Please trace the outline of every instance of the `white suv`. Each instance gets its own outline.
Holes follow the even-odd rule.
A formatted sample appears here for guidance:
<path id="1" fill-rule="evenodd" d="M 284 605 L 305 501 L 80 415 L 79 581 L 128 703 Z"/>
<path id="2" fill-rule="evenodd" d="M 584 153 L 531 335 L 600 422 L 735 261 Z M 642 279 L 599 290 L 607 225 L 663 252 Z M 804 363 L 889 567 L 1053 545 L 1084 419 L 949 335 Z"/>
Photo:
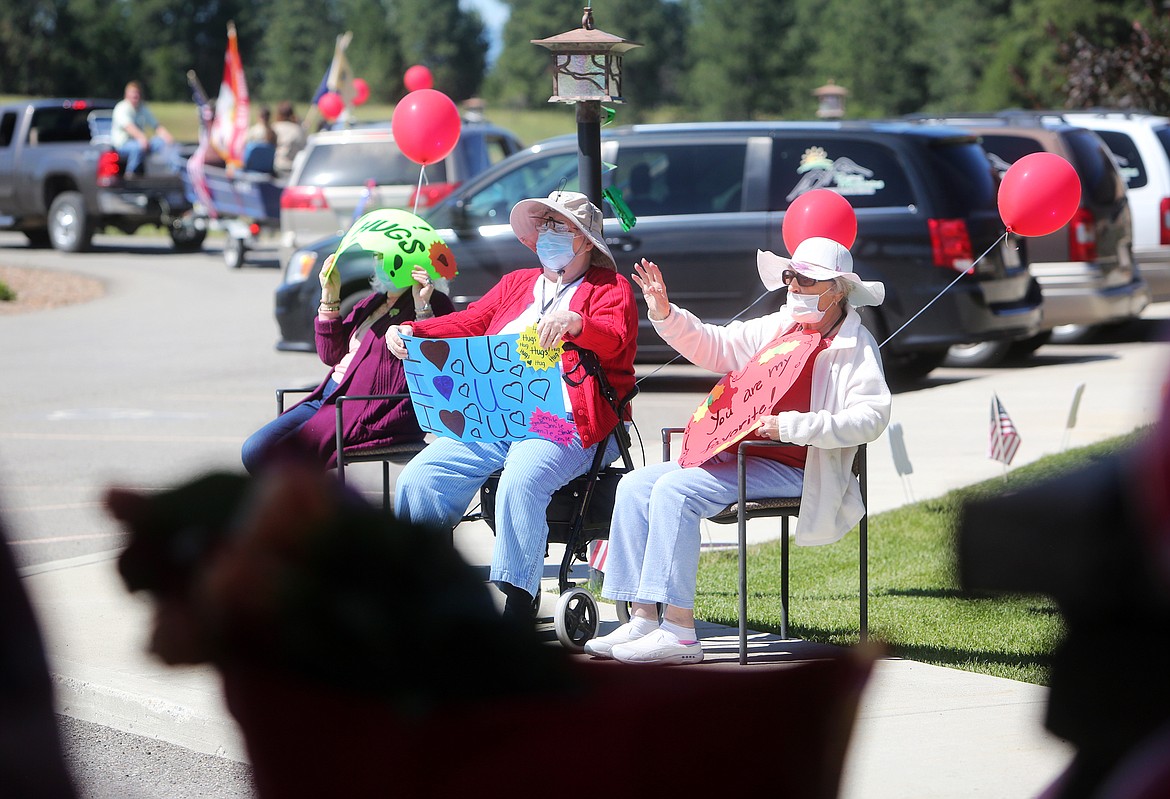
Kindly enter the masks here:
<path id="1" fill-rule="evenodd" d="M 1059 112 L 1069 123 L 1094 130 L 1109 146 L 1127 183 L 1127 191 L 1132 219 L 1134 256 L 1140 271 L 1150 288 L 1155 301 L 1170 301 L 1170 154 L 1170 118 L 1139 112 L 1115 111 L 1088 111 L 1084 112 Z"/>

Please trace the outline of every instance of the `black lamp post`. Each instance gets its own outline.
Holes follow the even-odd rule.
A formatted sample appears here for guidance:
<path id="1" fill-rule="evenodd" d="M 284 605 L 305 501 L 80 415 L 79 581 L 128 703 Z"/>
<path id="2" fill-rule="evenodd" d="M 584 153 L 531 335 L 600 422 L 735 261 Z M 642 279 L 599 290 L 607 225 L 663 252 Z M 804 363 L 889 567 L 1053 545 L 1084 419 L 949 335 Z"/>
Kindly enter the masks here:
<path id="1" fill-rule="evenodd" d="M 601 102 L 622 103 L 621 80 L 621 60 L 624 53 L 640 45 L 594 28 L 591 5 L 584 8 L 581 28 L 531 42 L 551 50 L 553 57 L 553 94 L 548 102 L 575 103 L 578 131 L 579 181 L 580 188 L 598 208 L 602 208 L 601 156 L 600 152 Z"/>

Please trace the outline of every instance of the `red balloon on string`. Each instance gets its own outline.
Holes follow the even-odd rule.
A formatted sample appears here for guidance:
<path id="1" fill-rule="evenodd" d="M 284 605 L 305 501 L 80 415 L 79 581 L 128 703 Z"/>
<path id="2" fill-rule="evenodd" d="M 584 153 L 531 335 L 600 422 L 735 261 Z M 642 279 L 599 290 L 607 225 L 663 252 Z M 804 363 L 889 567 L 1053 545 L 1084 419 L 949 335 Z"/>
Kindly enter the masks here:
<path id="1" fill-rule="evenodd" d="M 856 239 L 857 223 L 854 210 L 848 201 L 836 192 L 826 189 L 814 189 L 801 195 L 791 203 L 784 216 L 782 224 L 782 235 L 787 250 L 791 254 L 801 242 L 810 237 L 822 237 L 832 239 L 848 249 Z"/>
<path id="2" fill-rule="evenodd" d="M 317 104 L 318 108 L 322 115 L 328 120 L 332 121 L 339 117 L 344 109 L 344 101 L 338 93 L 334 92 L 327 92 L 319 98 Z"/>
<path id="3" fill-rule="evenodd" d="M 1024 236 L 1042 236 L 1057 231 L 1070 220 L 1080 204 L 1081 188 L 1079 176 L 1067 160 L 1053 153 L 1041 152 L 1021 157 L 1008 169 L 1001 182 L 998 192 L 998 205 L 1001 217 L 1009 231 Z"/>
<path id="4" fill-rule="evenodd" d="M 449 155 L 457 143 L 461 130 L 461 119 L 456 105 L 447 95 L 432 89 L 422 89 L 410 93 L 396 106 L 391 123 L 395 142 L 403 154 L 415 162 L 424 165 L 435 163 Z"/>
<path id="5" fill-rule="evenodd" d="M 408 92 L 433 88 L 433 77 L 430 71 L 426 66 L 420 65 L 415 65 L 408 68 L 404 75 L 404 84 Z"/>
<path id="6" fill-rule="evenodd" d="M 368 84 L 364 79 L 358 78 L 353 78 L 354 100 L 355 107 L 364 104 L 368 99 L 370 95 L 370 89 Z"/>

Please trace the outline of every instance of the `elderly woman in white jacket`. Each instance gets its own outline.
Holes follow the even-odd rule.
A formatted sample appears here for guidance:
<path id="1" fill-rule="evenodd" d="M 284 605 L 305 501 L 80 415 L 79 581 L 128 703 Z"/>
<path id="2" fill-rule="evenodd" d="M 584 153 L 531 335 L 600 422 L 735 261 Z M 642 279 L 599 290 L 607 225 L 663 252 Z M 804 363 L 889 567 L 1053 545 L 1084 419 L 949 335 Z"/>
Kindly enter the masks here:
<path id="1" fill-rule="evenodd" d="M 661 269 L 645 259 L 635 266 L 634 280 L 646 298 L 649 317 L 664 340 L 698 366 L 725 374 L 741 369 L 766 347 L 797 339 L 813 342 L 814 349 L 794 383 L 744 440 L 764 438 L 802 445 L 769 450 L 769 457 L 749 456 L 746 476 L 748 497 L 801 496 L 801 513 L 795 530 L 798 544 L 827 544 L 839 540 L 860 520 L 864 507 L 851 468 L 857 446 L 877 439 L 889 421 L 891 399 L 876 343 L 853 306 L 880 304 L 885 297 L 883 284 L 860 280 L 853 272 L 849 250 L 830 239 L 816 237 L 802 242 L 789 260 L 761 250 L 757 267 L 768 290 L 788 286 L 788 299 L 780 311 L 761 318 L 719 326 L 705 324 L 688 311 L 669 303 Z M 611 527 L 603 596 L 634 605 L 631 620 L 608 635 L 589 641 L 584 649 L 593 656 L 633 663 L 698 663 L 704 654 L 695 634 L 693 612 L 702 520 L 737 498 L 736 447 L 732 446 L 687 469 L 673 461 L 641 468 L 624 477 L 618 487 Z M 658 622 L 658 603 L 665 605 L 662 623 Z"/>

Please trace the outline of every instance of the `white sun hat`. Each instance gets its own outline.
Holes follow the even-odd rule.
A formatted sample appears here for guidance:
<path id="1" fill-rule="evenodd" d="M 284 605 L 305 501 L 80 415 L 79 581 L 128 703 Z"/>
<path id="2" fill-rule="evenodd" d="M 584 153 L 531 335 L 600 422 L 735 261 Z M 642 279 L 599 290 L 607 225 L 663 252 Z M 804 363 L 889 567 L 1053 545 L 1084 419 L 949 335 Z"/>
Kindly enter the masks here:
<path id="1" fill-rule="evenodd" d="M 783 286 L 782 273 L 788 269 L 817 280 L 827 280 L 838 277 L 844 278 L 851 285 L 847 299 L 852 306 L 880 305 L 885 297 L 884 285 L 878 281 L 863 281 L 853 270 L 853 259 L 847 248 L 832 239 L 821 237 L 810 237 L 799 244 L 791 258 L 784 258 L 769 251 L 757 250 L 757 266 L 761 279 L 768 290 L 775 290 Z"/>

